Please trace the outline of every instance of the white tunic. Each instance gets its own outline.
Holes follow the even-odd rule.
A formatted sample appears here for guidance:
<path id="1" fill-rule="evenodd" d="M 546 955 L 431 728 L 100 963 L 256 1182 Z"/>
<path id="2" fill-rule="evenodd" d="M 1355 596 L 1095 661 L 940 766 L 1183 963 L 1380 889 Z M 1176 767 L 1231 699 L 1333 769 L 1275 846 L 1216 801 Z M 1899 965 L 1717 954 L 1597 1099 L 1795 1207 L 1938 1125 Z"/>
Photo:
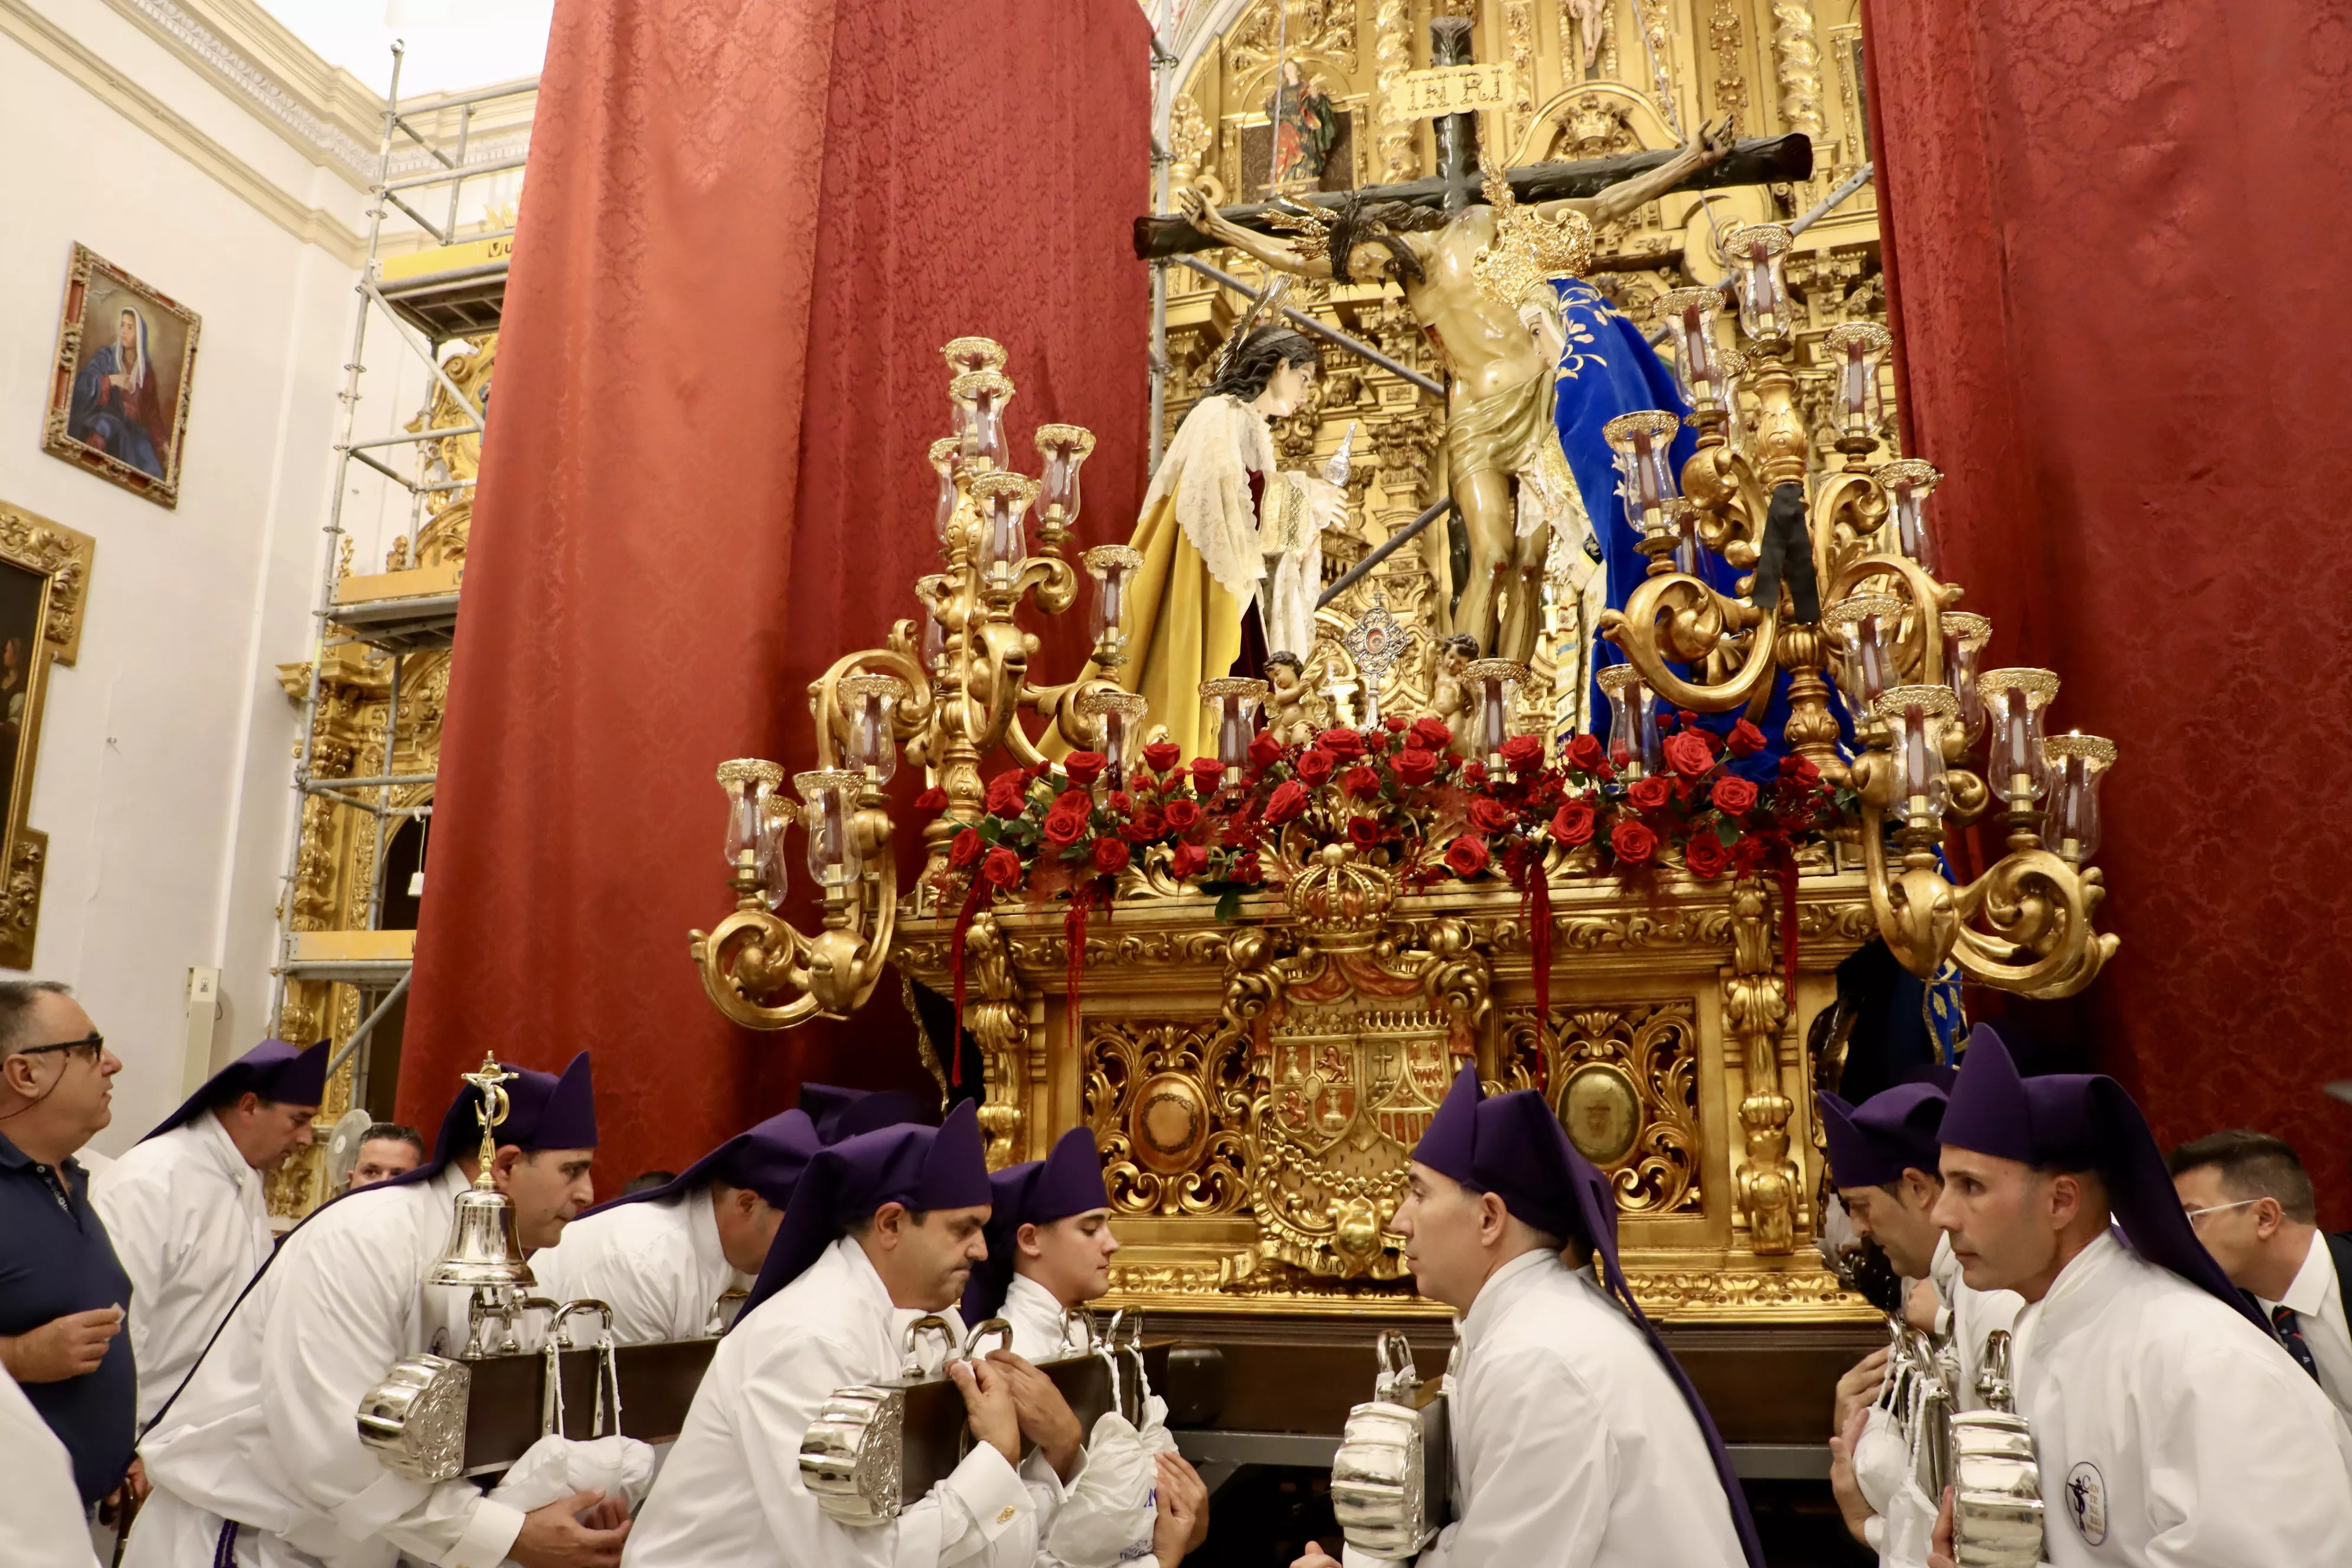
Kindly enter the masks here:
<path id="1" fill-rule="evenodd" d="M 1176 1447 L 1165 1432 L 1164 1404 L 1155 1397 L 1149 1402 L 1140 1429 L 1108 1414 L 1087 1436 L 1086 1468 L 1058 1504 L 1040 1498 L 1040 1517 L 1045 1543 L 1036 1559 L 1040 1568 L 1098 1568 L 1116 1562 L 1130 1568 L 1157 1568 L 1150 1545 L 1156 1517 L 1156 1452 Z M 1052 1292 L 1030 1278 L 1015 1274 L 999 1312 L 1013 1328 L 1013 1352 L 1034 1363 L 1064 1359 L 1084 1352 L 1084 1340 L 1070 1334 L 1067 1310 Z"/>
<path id="2" fill-rule="evenodd" d="M 2065 1265 L 2044 1298 L 2019 1313 L 2015 1338 L 2017 1407 L 2032 1426 L 2046 1510 L 2045 1553 L 2053 1568 L 2125 1563 L 2159 1568 L 2279 1568 L 2352 1563 L 2352 1435 L 2314 1383 L 2284 1351 L 2218 1299 L 2126 1249 L 2109 1231 Z"/>
<path id="3" fill-rule="evenodd" d="M 91 1179 L 90 1194 L 134 1291 L 127 1325 L 138 1374 L 138 1416 L 143 1426 L 179 1385 L 239 1294 L 270 1256 L 272 1240 L 261 1173 L 247 1164 L 215 1113 L 205 1111 L 187 1123 L 141 1142 Z"/>
<path id="4" fill-rule="evenodd" d="M 1029 1568 L 1037 1549 L 1036 1507 L 1022 1476 L 991 1444 L 977 1444 L 951 1474 L 888 1524 L 851 1529 L 825 1515 L 803 1483 L 797 1460 L 803 1436 L 823 1403 L 841 1387 L 898 1377 L 902 1365 L 899 1313 L 861 1247 L 845 1237 L 826 1251 L 805 1273 L 740 1321 L 721 1342 L 693 1401 L 685 1426 L 624 1549 L 624 1568 L 927 1568 L 969 1563 L 983 1568 Z"/>
<path id="5" fill-rule="evenodd" d="M 335 1568 L 389 1568 L 399 1552 L 440 1568 L 497 1568 L 521 1525 L 522 1516 L 461 1479 L 431 1486 L 397 1476 L 359 1440 L 353 1414 L 395 1362 L 436 1345 L 462 1343 L 467 1292 L 420 1284 L 447 1238 L 453 1201 L 466 1177 L 454 1166 L 426 1183 L 367 1189 L 331 1205 L 295 1233 L 192 1379 L 164 1431 L 141 1448 L 155 1490 L 133 1528 L 125 1568 L 186 1568 L 210 1560 L 189 1552 L 200 1542 L 206 1552 L 226 1519 L 272 1540 L 262 1561 L 296 1561 L 281 1546 Z"/>
<path id="6" fill-rule="evenodd" d="M 1908 1444 L 1889 1413 L 1874 1406 L 1854 1456 L 1855 1481 L 1877 1516 L 1865 1523 L 1865 1534 L 1884 1568 L 1925 1568 L 1937 1505 L 1918 1483 L 1917 1432 Z M 1937 1330 L 1951 1335 L 1958 1366 L 1958 1385 L 1953 1391 L 1955 1412 L 1979 1408 L 1983 1401 L 1975 1387 L 1988 1335 L 2011 1328 L 2023 1300 L 2013 1291 L 1977 1292 L 1967 1288 L 1947 1235 L 1939 1235 L 1928 1274 L 1942 1303 Z"/>
<path id="7" fill-rule="evenodd" d="M 97 1568 L 89 1531 L 82 1511 L 68 1451 L 4 1367 L 0 1368 L 0 1475 L 5 1475 L 5 1505 L 0 1507 L 0 1563 L 26 1568 Z"/>
<path id="8" fill-rule="evenodd" d="M 1456 1518 L 1418 1558 L 1419 1568 L 1494 1568 L 1522 1564 L 1565 1568 L 1745 1568 L 1745 1556 L 1705 1437 L 1678 1388 L 1637 1326 L 1587 1273 L 1570 1270 L 1557 1254 L 1540 1250 L 1515 1258 L 1489 1278 L 1461 1323 L 1461 1355 L 1448 1397 Z M 1381 1561 L 1349 1546 L 1347 1568 L 1370 1568 Z"/>
<path id="9" fill-rule="evenodd" d="M 624 1204 L 567 1224 L 557 1246 L 536 1252 L 530 1260 L 537 1283 L 534 1293 L 561 1302 L 592 1297 L 613 1308 L 614 1337 L 622 1343 L 658 1342 L 708 1337 L 719 1296 L 730 1289 L 749 1289 L 753 1281 L 729 1265 L 720 1244 L 709 1188 L 699 1188 L 669 1201 Z"/>

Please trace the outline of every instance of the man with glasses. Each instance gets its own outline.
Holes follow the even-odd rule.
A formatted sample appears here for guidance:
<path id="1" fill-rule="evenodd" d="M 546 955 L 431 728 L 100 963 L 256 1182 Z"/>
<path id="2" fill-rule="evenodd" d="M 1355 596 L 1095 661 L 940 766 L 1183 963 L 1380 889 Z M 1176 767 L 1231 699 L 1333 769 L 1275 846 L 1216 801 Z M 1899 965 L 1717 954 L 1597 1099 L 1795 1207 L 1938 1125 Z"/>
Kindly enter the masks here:
<path id="1" fill-rule="evenodd" d="M 40 981 L 0 981 L 0 1363 L 67 1449 L 82 1507 L 89 1508 L 122 1488 L 132 1461 L 136 1381 L 131 1342 L 121 1333 L 132 1289 L 89 1196 L 89 1175 L 73 1155 L 110 1121 L 111 1078 L 121 1067 L 64 985 Z"/>
<path id="2" fill-rule="evenodd" d="M 2290 1354 L 2352 1421 L 2352 1330 L 2347 1330 L 2347 1300 L 2352 1293 L 2352 1232 L 2325 1233 L 2318 1229 L 2313 1184 L 2294 1149 L 2280 1139 L 2250 1130 L 2220 1131 L 2181 1145 L 2168 1157 L 2175 1188 L 2202 1243 L 2235 1285 L 2259 1299 Z"/>

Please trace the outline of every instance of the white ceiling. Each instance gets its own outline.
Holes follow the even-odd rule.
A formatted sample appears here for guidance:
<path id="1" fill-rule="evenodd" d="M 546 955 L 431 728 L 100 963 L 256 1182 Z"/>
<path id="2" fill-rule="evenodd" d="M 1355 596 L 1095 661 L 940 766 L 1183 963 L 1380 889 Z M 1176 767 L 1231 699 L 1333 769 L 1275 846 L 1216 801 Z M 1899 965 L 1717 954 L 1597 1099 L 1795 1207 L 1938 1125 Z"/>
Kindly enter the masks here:
<path id="1" fill-rule="evenodd" d="M 400 86 L 401 96 L 461 90 L 537 75 L 541 70 L 554 0 L 260 0 L 261 5 L 332 66 L 341 67 L 381 93 L 390 86 L 390 47 L 396 37 L 406 45 Z"/>

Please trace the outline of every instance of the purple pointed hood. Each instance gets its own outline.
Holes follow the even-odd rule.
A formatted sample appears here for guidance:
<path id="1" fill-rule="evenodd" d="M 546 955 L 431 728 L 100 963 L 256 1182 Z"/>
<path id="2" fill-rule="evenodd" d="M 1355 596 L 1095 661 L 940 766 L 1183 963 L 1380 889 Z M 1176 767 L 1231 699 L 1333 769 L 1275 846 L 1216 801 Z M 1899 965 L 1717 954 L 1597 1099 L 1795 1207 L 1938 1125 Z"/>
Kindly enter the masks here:
<path id="1" fill-rule="evenodd" d="M 717 1182 L 731 1187 L 748 1187 L 778 1210 L 786 1207 L 808 1163 L 822 1145 L 814 1125 L 804 1111 L 795 1109 L 766 1120 L 732 1137 L 665 1184 L 618 1196 L 583 1211 L 580 1218 L 629 1204 L 668 1201 Z"/>
<path id="2" fill-rule="evenodd" d="M 322 1100 L 327 1069 L 331 1054 L 331 1042 L 323 1038 L 304 1048 L 275 1038 L 263 1041 L 214 1074 L 173 1112 L 143 1136 L 142 1142 L 193 1121 L 215 1100 L 251 1091 L 266 1101 L 317 1107 Z"/>
<path id="3" fill-rule="evenodd" d="M 2273 1328 L 2254 1302 L 2233 1285 L 2201 1243 L 2182 1209 L 2164 1159 L 2139 1109 L 2116 1079 L 2096 1074 L 2058 1074 L 2022 1079 L 2006 1046 L 1991 1028 L 1979 1024 L 1972 1033 L 1941 1127 L 1942 1144 L 2021 1163 L 2044 1172 L 2096 1171 L 2106 1187 L 2110 1212 L 2132 1250 L 2231 1305 L 2268 1337 Z"/>
<path id="4" fill-rule="evenodd" d="M 1010 1166 L 991 1175 L 992 1213 L 987 1227 L 988 1258 L 973 1268 L 963 1300 L 961 1315 L 968 1325 L 977 1324 L 999 1313 L 1017 1267 L 1017 1233 L 1024 1224 L 1043 1225 L 1110 1206 L 1103 1177 L 1100 1154 L 1092 1131 L 1083 1127 L 1068 1130 L 1056 1141 L 1045 1160 Z"/>
<path id="5" fill-rule="evenodd" d="M 959 1103 L 939 1128 L 902 1123 L 858 1134 L 819 1151 L 795 1190 L 758 1279 L 737 1321 L 739 1324 L 769 1298 L 802 1275 L 852 1225 L 892 1202 L 917 1212 L 989 1206 L 993 1197 L 974 1104 L 969 1100 Z"/>
<path id="6" fill-rule="evenodd" d="M 1842 1189 L 1891 1184 L 1899 1182 L 1905 1170 L 1915 1168 L 1930 1174 L 1937 1172 L 1940 1143 L 1938 1131 L 1946 1112 L 1947 1092 L 1933 1082 L 1906 1083 L 1880 1092 L 1857 1107 L 1825 1090 L 1818 1097 L 1832 1183 Z"/>
<path id="7" fill-rule="evenodd" d="M 925 1105 L 915 1096 L 898 1091 L 870 1091 L 812 1082 L 801 1085 L 797 1107 L 811 1119 L 820 1142 L 827 1146 L 855 1135 L 898 1124 L 924 1121 Z"/>
<path id="8" fill-rule="evenodd" d="M 1741 1487 L 1708 1410 L 1636 1302 L 1618 1258 L 1615 1192 L 1606 1177 L 1576 1150 L 1542 1095 L 1532 1089 L 1486 1099 L 1474 1066 L 1462 1068 L 1412 1155 L 1413 1160 L 1474 1191 L 1496 1194 L 1511 1215 L 1542 1232 L 1588 1245 L 1601 1262 L 1604 1287 L 1642 1331 L 1685 1400 L 1711 1453 L 1749 1568 L 1765 1568 L 1765 1560 Z"/>
<path id="9" fill-rule="evenodd" d="M 509 1100 L 508 1114 L 493 1134 L 499 1147 L 513 1145 L 527 1152 L 594 1148 L 598 1142 L 589 1052 L 578 1052 L 559 1076 L 500 1062 L 510 1077 L 503 1085 Z M 358 1193 L 415 1184 L 436 1178 L 453 1160 L 478 1154 L 480 1147 L 479 1090 L 469 1082 L 462 1087 L 441 1120 L 431 1158 L 415 1169 Z"/>

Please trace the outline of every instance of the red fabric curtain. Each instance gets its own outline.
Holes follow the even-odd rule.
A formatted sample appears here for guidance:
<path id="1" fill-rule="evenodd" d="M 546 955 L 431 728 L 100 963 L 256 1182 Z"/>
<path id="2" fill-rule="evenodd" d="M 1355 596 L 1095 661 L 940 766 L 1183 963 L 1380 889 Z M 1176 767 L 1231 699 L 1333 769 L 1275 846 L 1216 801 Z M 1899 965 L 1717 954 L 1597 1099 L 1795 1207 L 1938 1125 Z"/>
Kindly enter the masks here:
<path id="1" fill-rule="evenodd" d="M 2091 992 L 2055 1016 L 2016 1008 L 2021 1026 L 2095 1041 L 2100 1064 L 2127 1081 L 2167 1144 L 2223 1127 L 2252 1126 L 2292 1140 L 2321 1184 L 2324 1218 L 2352 1225 L 2352 1107 L 2322 1098 L 2326 1079 L 2352 1078 L 2352 880 L 2344 872 L 2344 773 L 2352 747 L 2352 576 L 2334 537 L 2352 475 L 2352 389 L 2339 315 L 2352 279 L 2342 205 L 2352 174 L 2352 18 L 2341 6 L 2231 4 L 2231 0 L 1872 0 L 1865 8 L 1869 88 L 1908 447 L 1948 474 L 1932 505 L 1952 578 L 1995 624 L 1991 663 L 2049 665 L 2063 679 L 2053 726 L 2113 737 L 2121 758 L 2106 786 L 2104 864 L 2112 897 L 2100 920 L 2124 944 Z"/>
<path id="2" fill-rule="evenodd" d="M 803 1077 L 875 1087 L 929 1087 L 892 978 L 851 1023 L 757 1035 L 725 1024 L 701 993 L 686 937 L 729 913 L 715 764 L 745 754 L 814 766 L 807 683 L 916 610 L 911 582 L 937 564 L 928 444 L 950 426 L 942 342 L 980 332 L 1008 346 L 1014 464 L 1035 471 L 1030 430 L 1056 418 L 1095 430 L 1080 545 L 1126 537 L 1143 486 L 1149 277 L 1128 250 L 1128 223 L 1149 204 L 1149 29 L 1134 5 L 1003 0 L 569 0 L 558 9 L 534 133 L 465 589 L 399 1098 L 404 1116 L 428 1127 L 483 1049 L 542 1068 L 593 1049 L 601 1129 L 600 1192 L 650 1166 L 673 1169 L 783 1104 Z M 1083 607 L 1047 630 L 1043 678 L 1074 668 L 1085 647 Z"/>

